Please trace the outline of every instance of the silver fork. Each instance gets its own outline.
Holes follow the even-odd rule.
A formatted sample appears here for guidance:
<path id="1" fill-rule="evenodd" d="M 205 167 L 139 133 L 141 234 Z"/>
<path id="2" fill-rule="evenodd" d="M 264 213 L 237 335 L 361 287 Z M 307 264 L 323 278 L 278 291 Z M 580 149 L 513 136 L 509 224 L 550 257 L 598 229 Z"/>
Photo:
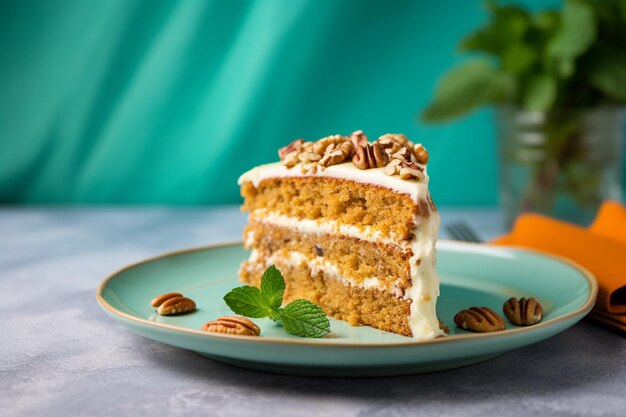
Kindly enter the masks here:
<path id="1" fill-rule="evenodd" d="M 461 220 L 461 221 L 452 222 L 444 227 L 448 233 L 453 239 L 461 241 L 471 242 L 478 243 L 482 243 L 483 240 L 478 234 L 473 227 L 472 227 L 465 221 Z"/>

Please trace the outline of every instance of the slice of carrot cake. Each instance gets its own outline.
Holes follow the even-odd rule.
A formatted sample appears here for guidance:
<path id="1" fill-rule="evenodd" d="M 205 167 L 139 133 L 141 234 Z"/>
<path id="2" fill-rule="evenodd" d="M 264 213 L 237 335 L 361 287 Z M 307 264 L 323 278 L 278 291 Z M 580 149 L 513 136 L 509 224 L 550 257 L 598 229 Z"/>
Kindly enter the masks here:
<path id="1" fill-rule="evenodd" d="M 370 143 L 361 130 L 346 137 L 335 134 L 310 143 L 299 139 L 279 150 L 280 162 L 259 166 L 243 174 L 239 180 L 244 203 L 242 210 L 249 212 L 249 223 L 244 232 L 245 247 L 252 250 L 251 257 L 241 265 L 240 279 L 247 284 L 258 286 L 263 271 L 273 263 L 283 272 L 286 284 L 285 302 L 303 297 L 321 306 L 328 315 L 355 325 L 364 325 L 424 340 L 443 335 L 436 314 L 436 300 L 439 294 L 439 283 L 435 268 L 435 246 L 439 225 L 439 216 L 429 193 L 426 168 L 428 153 L 422 145 L 414 144 L 401 134 L 387 134 Z"/>

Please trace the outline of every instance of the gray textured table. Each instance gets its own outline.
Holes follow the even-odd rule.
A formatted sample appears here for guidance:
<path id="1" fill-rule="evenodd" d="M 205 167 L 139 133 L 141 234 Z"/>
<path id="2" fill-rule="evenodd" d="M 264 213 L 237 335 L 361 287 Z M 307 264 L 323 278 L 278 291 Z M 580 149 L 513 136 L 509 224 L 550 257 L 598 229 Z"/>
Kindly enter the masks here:
<path id="1" fill-rule="evenodd" d="M 97 284 L 112 271 L 128 263 L 172 249 L 239 239 L 246 218 L 234 207 L 202 209 L 144 208 L 126 209 L 24 209 L 0 207 L 0 332 L 0 416 L 177 416 L 216 415 L 272 417 L 302 415 L 365 416 L 395 416 L 414 415 L 437 416 L 549 416 L 556 415 L 601 416 L 626 416 L 626 338 L 585 320 L 560 335 L 480 365 L 433 374 L 381 379 L 320 379 L 266 374 L 222 365 L 190 352 L 143 339 L 106 317 L 94 301 Z M 500 232 L 497 211 L 442 210 L 444 222 L 459 218 L 469 219 L 487 238 Z"/>

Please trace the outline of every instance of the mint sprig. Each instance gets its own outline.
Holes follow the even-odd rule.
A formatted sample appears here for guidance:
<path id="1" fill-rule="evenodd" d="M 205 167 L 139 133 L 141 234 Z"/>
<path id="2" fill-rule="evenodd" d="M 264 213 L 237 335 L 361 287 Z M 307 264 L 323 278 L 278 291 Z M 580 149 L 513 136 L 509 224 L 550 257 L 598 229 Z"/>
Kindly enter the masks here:
<path id="1" fill-rule="evenodd" d="M 263 274 L 260 287 L 244 286 L 235 288 L 224 296 L 224 301 L 234 313 L 251 318 L 261 318 L 268 317 L 276 322 L 282 323 L 286 332 L 300 337 L 318 338 L 330 333 L 330 322 L 321 308 L 308 300 L 300 299 L 294 301 L 281 308 L 285 289 L 284 279 L 280 271 L 273 264 Z"/>

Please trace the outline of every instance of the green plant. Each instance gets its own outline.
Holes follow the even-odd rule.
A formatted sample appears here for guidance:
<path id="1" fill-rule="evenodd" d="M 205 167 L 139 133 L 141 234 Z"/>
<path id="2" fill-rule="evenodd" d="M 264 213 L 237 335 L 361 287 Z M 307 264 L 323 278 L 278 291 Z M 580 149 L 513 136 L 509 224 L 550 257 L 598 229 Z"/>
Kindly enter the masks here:
<path id="1" fill-rule="evenodd" d="M 501 5 L 492 0 L 485 3 L 491 17 L 487 24 L 461 41 L 460 51 L 480 53 L 444 75 L 437 86 L 433 100 L 422 112 L 422 120 L 430 122 L 447 121 L 464 115 L 486 104 L 507 104 L 529 111 L 547 111 L 557 108 L 585 108 L 603 105 L 626 103 L 626 0 L 565 0 L 562 10 L 549 10 L 533 13 L 515 5 Z"/>

